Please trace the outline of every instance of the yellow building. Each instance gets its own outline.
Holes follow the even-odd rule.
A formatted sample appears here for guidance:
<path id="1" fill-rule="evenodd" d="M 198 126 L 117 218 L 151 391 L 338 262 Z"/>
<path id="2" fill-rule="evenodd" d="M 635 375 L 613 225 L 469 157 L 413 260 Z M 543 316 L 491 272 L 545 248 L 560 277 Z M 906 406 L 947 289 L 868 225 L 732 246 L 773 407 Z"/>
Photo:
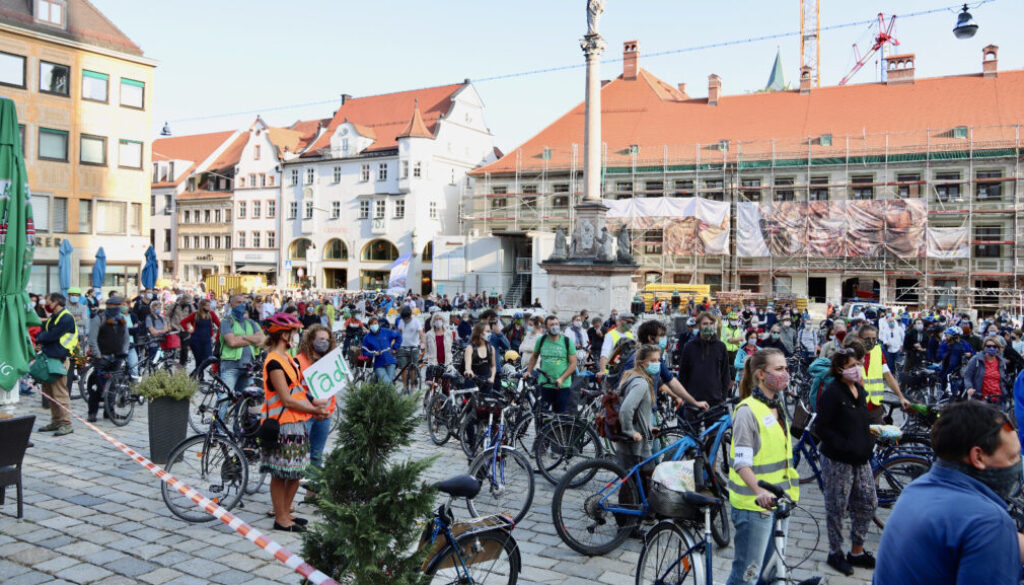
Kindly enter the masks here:
<path id="1" fill-rule="evenodd" d="M 28 289 L 42 293 L 58 290 L 57 262 L 60 242 L 67 237 L 73 247 L 71 284 L 88 287 L 96 253 L 101 246 L 106 254 L 107 269 L 104 290 L 135 288 L 146 248 L 150 245 L 148 212 L 151 159 L 150 138 L 153 71 L 157 62 L 144 57 L 140 48 L 86 0 L 27 0 L 23 2 L 0 2 L 0 94 L 14 99 L 17 108 L 37 234 L 36 255 Z"/>

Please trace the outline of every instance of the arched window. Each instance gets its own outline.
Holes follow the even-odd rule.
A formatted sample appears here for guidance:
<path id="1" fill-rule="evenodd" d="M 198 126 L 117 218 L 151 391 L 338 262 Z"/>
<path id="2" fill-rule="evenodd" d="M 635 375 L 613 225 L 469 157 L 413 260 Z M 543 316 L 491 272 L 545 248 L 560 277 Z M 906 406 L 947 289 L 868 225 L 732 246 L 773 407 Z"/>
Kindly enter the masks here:
<path id="1" fill-rule="evenodd" d="M 311 240 L 304 238 L 294 240 L 289 248 L 289 258 L 293 260 L 305 260 L 307 256 L 307 248 L 311 246 Z"/>
<path id="2" fill-rule="evenodd" d="M 348 260 L 348 254 L 347 247 L 341 239 L 332 239 L 325 244 L 323 258 L 325 260 Z"/>
<path id="3" fill-rule="evenodd" d="M 376 239 L 366 244 L 362 251 L 361 258 L 365 261 L 394 261 L 399 257 L 398 250 L 391 242 L 383 239 Z"/>
<path id="4" fill-rule="evenodd" d="M 429 242 L 424 248 L 421 258 L 422 262 L 427 263 L 432 262 L 433 252 L 433 243 Z"/>

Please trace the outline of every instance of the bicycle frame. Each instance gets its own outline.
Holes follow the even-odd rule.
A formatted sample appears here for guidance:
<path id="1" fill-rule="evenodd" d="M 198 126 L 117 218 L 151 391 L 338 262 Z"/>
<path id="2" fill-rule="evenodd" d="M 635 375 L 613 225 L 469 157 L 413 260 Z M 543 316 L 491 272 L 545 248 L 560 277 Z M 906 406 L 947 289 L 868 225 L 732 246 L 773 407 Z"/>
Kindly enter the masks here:
<path id="1" fill-rule="evenodd" d="M 429 538 L 425 541 L 432 545 L 436 542 L 437 538 L 443 535 L 447 544 L 443 547 L 432 557 L 424 560 L 423 568 L 425 569 L 444 556 L 448 548 L 452 549 L 458 564 L 456 570 L 460 578 L 459 583 L 463 582 L 462 578 L 469 579 L 465 582 L 471 582 L 468 565 L 457 545 L 458 539 L 493 532 L 503 532 L 511 536 L 511 531 L 514 526 L 512 519 L 504 515 L 498 515 L 502 523 L 496 526 L 484 526 L 464 532 L 457 536 L 452 532 L 452 525 L 454 520 L 451 510 L 452 497 L 450 498 L 436 510 L 431 525 Z"/>

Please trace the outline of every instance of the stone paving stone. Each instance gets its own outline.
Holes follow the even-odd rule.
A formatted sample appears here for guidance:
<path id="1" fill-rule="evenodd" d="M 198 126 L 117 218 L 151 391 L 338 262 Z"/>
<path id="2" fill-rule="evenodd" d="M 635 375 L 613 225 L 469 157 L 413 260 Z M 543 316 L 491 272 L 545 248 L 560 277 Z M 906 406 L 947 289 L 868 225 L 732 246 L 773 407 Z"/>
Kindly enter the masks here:
<path id="1" fill-rule="evenodd" d="M 55 573 L 68 567 L 75 565 L 79 563 L 76 559 L 58 556 L 54 558 L 32 566 L 34 570 L 51 573 Z"/>
<path id="2" fill-rule="evenodd" d="M 77 541 L 54 550 L 63 555 L 82 557 L 98 553 L 103 550 L 103 548 L 93 543 L 85 541 Z"/>
<path id="3" fill-rule="evenodd" d="M 223 585 L 238 585 L 248 582 L 250 578 L 249 574 L 240 570 L 228 570 L 211 576 L 210 577 L 210 581 Z"/>
<path id="4" fill-rule="evenodd" d="M 9 561 L 0 559 L 0 575 L 8 576 L 16 576 L 30 571 L 30 568 Z"/>
<path id="5" fill-rule="evenodd" d="M 84 563 L 74 565 L 56 573 L 55 576 L 75 582 L 80 583 L 89 583 L 112 575 L 113 573 L 101 567 L 94 565 Z"/>
<path id="6" fill-rule="evenodd" d="M 165 585 L 209 585 L 207 580 L 185 575 L 187 576 L 181 576 L 170 581 Z"/>
<path id="7" fill-rule="evenodd" d="M 79 506 L 88 507 L 93 507 L 105 503 L 105 499 L 96 497 L 88 494 L 83 494 L 66 498 L 65 500 Z M 84 482 L 81 483 L 88 485 Z"/>
<path id="8" fill-rule="evenodd" d="M 13 548 L 4 548 L 4 556 L 13 562 L 28 566 L 34 566 L 58 557 L 58 554 L 44 547 L 37 546 L 27 543 L 17 543 L 27 545 L 27 547 L 14 549 L 14 545 L 9 545 Z"/>
<path id="9" fill-rule="evenodd" d="M 162 567 L 143 575 L 139 575 L 137 578 L 151 585 L 162 585 L 165 583 L 182 576 L 182 573 L 170 568 Z"/>
<path id="10" fill-rule="evenodd" d="M 5 578 L 3 582 L 6 585 L 38 585 L 41 583 L 52 580 L 52 576 L 44 573 L 34 571 L 30 571 L 10 578 Z"/>
<path id="11" fill-rule="evenodd" d="M 137 582 L 133 579 L 119 575 L 115 575 L 93 583 L 93 585 L 136 585 Z"/>
<path id="12" fill-rule="evenodd" d="M 123 557 L 123 558 L 108 562 L 102 565 L 107 569 L 119 575 L 134 577 L 151 572 L 158 568 L 155 564 L 129 557 Z"/>

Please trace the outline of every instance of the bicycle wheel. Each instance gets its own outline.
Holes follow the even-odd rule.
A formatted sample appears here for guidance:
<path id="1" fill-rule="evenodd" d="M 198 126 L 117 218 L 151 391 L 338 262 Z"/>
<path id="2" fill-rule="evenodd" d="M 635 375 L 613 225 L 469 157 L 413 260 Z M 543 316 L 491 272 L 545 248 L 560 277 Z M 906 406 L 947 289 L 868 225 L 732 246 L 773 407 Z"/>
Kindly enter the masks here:
<path id="1" fill-rule="evenodd" d="M 200 382 L 198 391 L 194 393 L 190 401 L 188 420 L 190 428 L 195 432 L 201 434 L 207 432 L 212 423 L 217 401 L 220 394 L 226 394 L 227 390 L 219 380 Z"/>
<path id="2" fill-rule="evenodd" d="M 513 417 L 514 425 L 505 425 L 509 435 L 510 441 L 517 449 L 524 453 L 534 453 L 534 445 L 536 437 L 535 427 L 537 420 L 531 410 L 524 410 L 526 411 L 514 413 Z"/>
<path id="3" fill-rule="evenodd" d="M 265 482 L 270 472 L 259 469 L 262 456 L 262 451 L 256 443 L 247 441 L 246 446 L 242 449 L 246 458 L 248 470 L 248 475 L 244 490 L 247 495 L 252 495 L 258 493 Z"/>
<path id="4" fill-rule="evenodd" d="M 615 462 L 605 459 L 593 459 L 578 463 L 565 474 L 556 488 L 552 500 L 552 520 L 559 537 L 572 549 L 582 554 L 590 556 L 606 554 L 620 546 L 638 525 L 645 507 L 639 496 L 634 477 Z M 608 507 L 636 511 L 636 515 L 608 511 Z M 589 476 L 591 480 L 579 484 L 578 488 L 570 488 L 582 476 Z"/>
<path id="5" fill-rule="evenodd" d="M 899 455 L 884 461 L 877 467 L 873 471 L 878 502 L 878 509 L 887 508 L 892 508 L 905 487 L 915 479 L 928 471 L 931 465 L 930 461 L 922 457 L 907 455 Z M 884 528 L 884 523 L 877 511 L 873 519 L 878 528 Z"/>
<path id="6" fill-rule="evenodd" d="M 706 571 L 704 557 L 700 550 L 694 550 L 697 539 L 688 529 L 684 529 L 671 520 L 662 520 L 646 534 L 637 565 L 636 578 L 636 585 L 649 585 L 653 583 L 680 585 L 705 585 Z"/>
<path id="7" fill-rule="evenodd" d="M 79 398 L 84 401 L 88 401 L 88 389 L 89 379 L 95 370 L 94 365 L 90 362 L 83 367 L 77 369 L 77 379 L 75 383 L 75 386 L 77 390 L 77 395 L 72 394 L 73 399 Z"/>
<path id="8" fill-rule="evenodd" d="M 246 455 L 237 444 L 225 437 L 217 435 L 195 435 L 180 443 L 170 454 L 165 470 L 182 482 L 229 511 L 239 503 L 248 481 L 248 465 Z M 205 522 L 215 518 L 167 483 L 161 482 L 161 491 L 164 502 L 174 515 L 188 522 Z"/>
<path id="9" fill-rule="evenodd" d="M 447 397 L 442 394 L 438 393 L 431 400 L 426 410 L 426 422 L 431 441 L 436 445 L 443 445 L 448 441 L 451 436 L 450 420 L 452 417 L 452 406 Z"/>
<path id="10" fill-rule="evenodd" d="M 596 431 L 591 425 L 580 419 L 560 417 L 552 420 L 540 430 L 534 443 L 534 458 L 541 474 L 553 485 L 557 485 L 566 471 L 582 459 L 600 458 L 603 454 L 603 449 Z M 578 483 L 568 486 L 574 488 L 590 479 L 584 475 L 577 478 Z"/>
<path id="11" fill-rule="evenodd" d="M 805 448 L 794 448 L 793 453 L 793 467 L 798 470 L 800 484 L 807 484 L 819 480 L 820 485 L 820 475 L 811 464 L 817 465 L 816 455 L 813 451 L 813 447 L 807 447 L 805 456 Z"/>
<path id="12" fill-rule="evenodd" d="M 528 512 L 533 500 L 535 489 L 533 470 L 528 459 L 512 447 L 501 445 L 495 455 L 495 447 L 483 450 L 470 465 L 468 473 L 482 482 L 482 489 L 476 497 L 467 501 L 467 507 L 472 516 L 481 516 L 505 512 L 512 515 L 516 524 L 520 523 Z"/>
<path id="13" fill-rule="evenodd" d="M 132 393 L 130 380 L 124 373 L 116 373 L 111 376 L 104 393 L 103 401 L 107 418 L 117 426 L 125 426 L 131 421 L 137 401 L 136 396 Z"/>
<path id="14" fill-rule="evenodd" d="M 472 459 L 479 453 L 483 445 L 486 423 L 478 422 L 475 410 L 471 408 L 470 410 L 464 412 L 459 425 L 458 437 L 460 442 L 460 446 L 468 458 Z"/>
<path id="15" fill-rule="evenodd" d="M 480 534 L 458 537 L 454 547 L 448 546 L 428 564 L 425 574 L 431 577 L 429 583 L 439 585 L 469 583 L 484 585 L 516 585 L 521 567 L 521 558 L 517 543 L 511 534 L 500 530 Z"/>

